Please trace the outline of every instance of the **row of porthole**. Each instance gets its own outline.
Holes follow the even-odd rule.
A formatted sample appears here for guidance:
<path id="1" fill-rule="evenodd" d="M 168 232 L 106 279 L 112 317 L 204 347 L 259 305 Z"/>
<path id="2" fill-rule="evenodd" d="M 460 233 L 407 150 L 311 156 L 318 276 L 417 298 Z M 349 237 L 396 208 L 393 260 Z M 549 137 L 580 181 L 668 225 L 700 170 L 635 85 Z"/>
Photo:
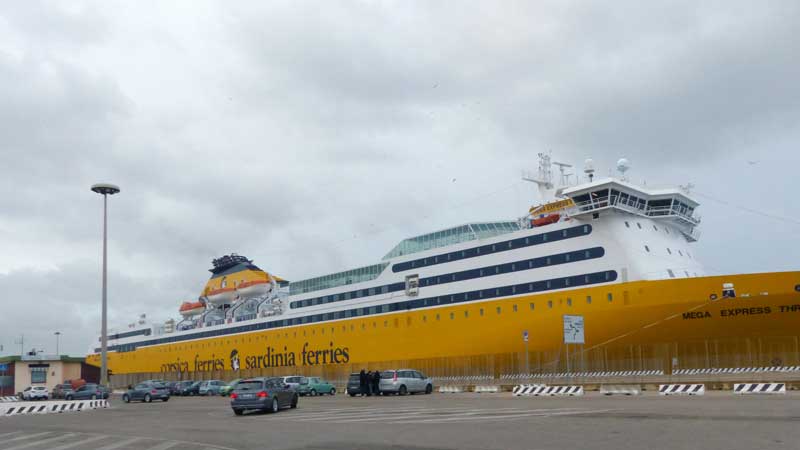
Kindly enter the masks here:
<path id="1" fill-rule="evenodd" d="M 648 245 L 644 245 L 646 252 L 650 253 L 651 251 Z M 668 253 L 668 254 L 672 255 L 673 254 L 671 249 L 668 246 L 666 249 Z M 684 256 L 683 252 L 679 249 L 680 250 L 677 250 L 680 256 Z M 690 253 L 687 250 L 686 255 L 687 257 L 692 258 Z"/>
<path id="2" fill-rule="evenodd" d="M 239 340 L 234 340 L 233 342 L 229 341 L 226 343 L 210 342 L 206 344 L 200 344 L 184 347 L 178 347 L 159 349 L 156 351 L 170 353 L 214 346 L 235 345 L 239 345 Z M 613 293 L 607 293 L 606 297 L 608 302 L 613 302 Z M 255 336 L 256 340 L 260 339 L 267 341 L 270 336 Z M 572 306 L 572 298 L 567 296 L 566 300 L 567 306 Z M 535 311 L 535 302 L 530 302 L 529 307 L 530 311 Z M 592 304 L 592 296 L 586 296 L 586 304 Z M 512 312 L 518 312 L 518 304 L 512 304 Z M 502 314 L 502 307 L 498 305 L 495 309 L 497 314 Z M 547 303 L 549 309 L 553 308 L 554 304 L 552 300 L 548 300 Z M 484 308 L 479 308 L 479 316 L 485 316 Z M 469 311 L 464 309 L 464 314 L 465 318 L 469 318 Z M 422 321 L 427 323 L 427 315 L 422 315 Z M 347 332 L 347 325 L 342 325 L 342 332 Z M 452 321 L 455 317 L 455 313 L 451 311 L 450 316 Z M 361 323 L 361 330 L 366 329 L 366 323 Z M 388 327 L 389 320 L 384 320 L 384 327 Z M 281 332 L 275 335 L 276 340 L 281 338 Z M 377 322 L 373 321 L 372 327 L 377 329 Z M 355 325 L 351 324 L 350 331 L 355 331 Z M 320 328 L 320 334 L 325 335 L 324 328 Z M 395 319 L 395 327 L 399 326 L 399 320 Z M 297 331 L 293 331 L 293 338 L 297 338 Z M 316 330 L 312 329 L 310 334 L 315 336 Z M 289 339 L 289 333 L 283 333 L 285 338 Z M 440 313 L 435 316 L 437 321 L 440 320 Z M 335 331 L 335 327 L 330 327 L 332 335 Z M 303 336 L 307 337 L 307 330 L 303 330 Z M 800 284 L 795 288 L 800 292 Z M 411 324 L 411 319 L 407 318 L 407 323 Z M 253 338 L 249 338 L 248 342 L 252 342 Z"/>

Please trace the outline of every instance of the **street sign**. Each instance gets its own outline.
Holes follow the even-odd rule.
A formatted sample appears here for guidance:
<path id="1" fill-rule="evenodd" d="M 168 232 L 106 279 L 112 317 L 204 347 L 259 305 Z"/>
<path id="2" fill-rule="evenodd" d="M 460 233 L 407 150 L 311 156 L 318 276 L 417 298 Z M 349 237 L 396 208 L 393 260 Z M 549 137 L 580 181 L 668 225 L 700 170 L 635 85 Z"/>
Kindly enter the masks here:
<path id="1" fill-rule="evenodd" d="M 523 341 L 528 343 L 529 335 L 527 330 L 524 330 L 522 335 L 523 337 Z"/>
<path id="2" fill-rule="evenodd" d="M 563 315 L 563 322 L 564 344 L 585 344 L 584 331 L 584 317 L 579 315 Z"/>

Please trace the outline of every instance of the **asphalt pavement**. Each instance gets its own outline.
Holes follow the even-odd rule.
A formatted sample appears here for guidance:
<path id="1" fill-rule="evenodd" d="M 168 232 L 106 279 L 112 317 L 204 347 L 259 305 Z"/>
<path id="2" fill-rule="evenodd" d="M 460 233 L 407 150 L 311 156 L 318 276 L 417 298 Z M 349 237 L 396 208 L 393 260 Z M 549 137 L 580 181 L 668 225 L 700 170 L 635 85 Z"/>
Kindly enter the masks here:
<path id="1" fill-rule="evenodd" d="M 668 449 L 800 449 L 800 392 L 771 396 L 736 396 L 729 392 L 710 392 L 702 397 L 661 397 L 649 392 L 639 396 L 604 396 L 591 392 L 585 396 L 563 398 L 513 397 L 509 394 L 438 394 L 401 397 L 303 397 L 297 409 L 284 410 L 276 414 L 252 413 L 237 418 L 230 409 L 228 398 L 174 398 L 167 402 L 123 404 L 119 399 L 112 399 L 112 408 L 74 413 L 5 417 L 0 419 L 0 450 L 85 450 L 286 449 L 329 450 L 538 449 L 597 449 L 608 450 L 641 449 L 653 450 Z"/>

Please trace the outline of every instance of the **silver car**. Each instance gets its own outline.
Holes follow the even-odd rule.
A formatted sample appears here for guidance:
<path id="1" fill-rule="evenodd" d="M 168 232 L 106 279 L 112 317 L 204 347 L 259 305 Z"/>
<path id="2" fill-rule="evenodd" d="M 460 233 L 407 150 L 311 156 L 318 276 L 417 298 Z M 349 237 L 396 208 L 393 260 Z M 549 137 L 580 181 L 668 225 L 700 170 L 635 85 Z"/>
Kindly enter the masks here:
<path id="1" fill-rule="evenodd" d="M 48 388 L 41 386 L 32 386 L 27 388 L 23 391 L 22 396 L 23 400 L 48 400 L 49 396 Z"/>
<path id="2" fill-rule="evenodd" d="M 381 372 L 381 377 L 379 385 L 380 392 L 383 394 L 394 394 L 405 395 L 409 393 L 421 393 L 430 394 L 433 390 L 433 383 L 431 378 L 427 377 L 419 371 L 411 369 L 400 369 L 396 370 L 389 370 Z"/>
<path id="3" fill-rule="evenodd" d="M 302 376 L 283 376 L 282 379 L 283 383 L 289 386 L 293 390 L 297 391 L 301 384 L 307 384 L 308 382 L 307 378 Z"/>

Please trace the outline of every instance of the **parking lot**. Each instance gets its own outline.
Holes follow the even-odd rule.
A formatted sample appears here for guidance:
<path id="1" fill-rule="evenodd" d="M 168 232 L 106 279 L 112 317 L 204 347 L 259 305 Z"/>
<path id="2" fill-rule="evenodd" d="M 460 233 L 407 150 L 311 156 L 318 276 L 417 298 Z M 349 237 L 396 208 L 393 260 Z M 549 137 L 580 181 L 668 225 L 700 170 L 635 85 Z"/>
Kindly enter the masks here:
<path id="1" fill-rule="evenodd" d="M 628 448 L 667 449 L 797 449 L 800 436 L 800 395 L 796 392 L 778 396 L 736 396 L 728 392 L 710 392 L 704 397 L 660 397 L 652 393 L 634 397 L 618 396 L 607 397 L 591 392 L 585 396 L 561 398 L 513 397 L 509 394 L 438 394 L 401 397 L 302 397 L 298 409 L 286 409 L 277 414 L 251 413 L 237 418 L 229 407 L 229 399 L 220 397 L 178 397 L 166 402 L 123 404 L 118 397 L 112 398 L 113 408 L 77 413 L 5 417 L 0 420 L 0 450 L 39 450 L 96 449 L 109 450 L 226 449 L 371 449 L 543 449 L 586 448 L 615 450 Z"/>

